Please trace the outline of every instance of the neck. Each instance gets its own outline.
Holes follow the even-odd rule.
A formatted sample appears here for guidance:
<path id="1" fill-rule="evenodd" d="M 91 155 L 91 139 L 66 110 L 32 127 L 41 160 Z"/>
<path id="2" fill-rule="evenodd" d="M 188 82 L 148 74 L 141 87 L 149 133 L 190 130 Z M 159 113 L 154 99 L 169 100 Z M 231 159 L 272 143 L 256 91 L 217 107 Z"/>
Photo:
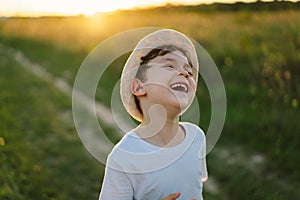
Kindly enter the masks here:
<path id="1" fill-rule="evenodd" d="M 158 106 L 159 107 L 155 107 L 148 112 L 148 115 L 144 116 L 142 123 L 140 125 L 137 130 L 137 134 L 145 140 L 155 145 L 160 146 L 174 146 L 178 144 L 182 141 L 184 137 L 184 133 L 182 129 L 180 128 L 179 123 L 179 116 L 177 115 L 173 117 L 172 116 L 168 116 L 164 109 L 163 108 Z"/>

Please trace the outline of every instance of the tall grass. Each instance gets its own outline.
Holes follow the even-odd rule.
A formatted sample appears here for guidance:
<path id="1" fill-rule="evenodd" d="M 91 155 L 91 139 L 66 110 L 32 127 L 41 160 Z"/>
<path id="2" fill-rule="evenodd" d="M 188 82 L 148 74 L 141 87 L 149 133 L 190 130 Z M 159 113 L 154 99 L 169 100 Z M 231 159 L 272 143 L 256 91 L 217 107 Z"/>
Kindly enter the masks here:
<path id="1" fill-rule="evenodd" d="M 50 18 L 13 18 L 0 22 L 1 42 L 20 49 L 33 60 L 42 64 L 52 73 L 68 80 L 71 85 L 83 59 L 97 44 L 115 33 L 134 28 L 149 26 L 172 28 L 183 32 L 200 42 L 210 54 L 218 66 L 225 84 L 228 101 L 228 109 L 226 123 L 218 145 L 230 147 L 238 145 L 245 147 L 248 151 L 262 154 L 266 156 L 267 162 L 262 173 L 258 176 L 248 177 L 248 172 L 241 169 L 237 166 L 233 167 L 217 162 L 218 158 L 209 158 L 208 164 L 221 183 L 227 186 L 221 189 L 233 199 L 239 199 L 247 196 L 251 199 L 274 199 L 280 188 L 277 183 L 273 183 L 263 176 L 270 175 L 269 171 L 275 171 L 278 176 L 283 177 L 284 183 L 290 184 L 292 189 L 299 185 L 300 175 L 298 168 L 300 148 L 299 132 L 300 70 L 300 12 L 287 10 L 285 11 L 267 11 L 253 12 L 247 11 L 198 13 L 166 11 L 160 12 L 127 11 L 86 17 Z M 126 57 L 121 57 L 107 70 L 101 84 L 107 85 L 97 97 L 109 106 L 109 100 L 105 94 L 111 94 L 113 87 L 118 79 Z M 205 108 L 209 107 L 209 95 L 202 80 L 200 80 L 200 104 Z M 201 126 L 207 127 L 210 117 L 210 110 L 201 109 Z M 5 123 L 6 131 L 10 131 L 10 125 L 16 124 L 12 121 L 13 116 L 2 110 L 1 118 L 8 119 Z M 289 195 L 292 191 L 286 188 L 282 191 L 281 197 L 295 199 L 300 197 Z M 45 121 L 44 126 L 50 126 Z M 7 88 L 19 87 L 15 85 Z M 236 187 L 243 188 L 236 191 Z M 5 109 L 14 109 L 5 106 Z M 27 129 L 32 129 L 31 124 Z M 253 190 L 257 190 L 254 195 Z"/>

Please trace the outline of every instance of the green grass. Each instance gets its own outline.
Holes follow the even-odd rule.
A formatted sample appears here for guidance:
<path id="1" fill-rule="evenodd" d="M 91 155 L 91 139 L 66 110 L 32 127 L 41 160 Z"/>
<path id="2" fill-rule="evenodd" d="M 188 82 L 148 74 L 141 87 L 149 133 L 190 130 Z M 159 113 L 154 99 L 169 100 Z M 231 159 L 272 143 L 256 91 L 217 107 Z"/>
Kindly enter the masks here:
<path id="1" fill-rule="evenodd" d="M 102 165 L 92 159 L 85 150 L 78 137 L 71 116 L 71 100 L 46 83 L 41 80 L 37 79 L 25 71 L 12 60 L 7 53 L 1 50 L 0 54 L 1 58 L 0 72 L 0 136 L 2 139 L 2 144 L 0 148 L 0 199 L 92 199 L 96 199 L 98 194 L 103 169 Z"/>
<path id="2" fill-rule="evenodd" d="M 92 19 L 80 18 L 68 19 L 43 18 L 32 21 L 25 19 L 16 19 L 0 23 L 1 33 L 0 42 L 20 50 L 33 61 L 43 65 L 51 74 L 65 79 L 72 85 L 80 64 L 88 53 L 97 43 L 115 33 L 132 28 L 144 26 L 159 26 L 176 29 L 187 33 L 203 45 L 217 64 L 225 84 L 228 106 L 225 128 L 216 146 L 234 150 L 236 146 L 242 146 L 246 156 L 253 154 L 263 154 L 267 160 L 257 173 L 253 173 L 239 163 L 231 165 L 213 153 L 208 156 L 208 163 L 210 175 L 215 177 L 220 185 L 221 191 L 228 199 L 300 199 L 300 194 L 296 191 L 299 186 L 300 174 L 298 169 L 300 160 L 299 119 L 300 81 L 300 14 L 295 11 L 257 12 L 253 13 L 248 11 L 203 13 L 169 12 L 167 19 L 164 12 L 126 12 L 126 19 L 132 23 L 125 23 L 122 13 L 112 14 Z M 0 183 L 5 186 L 0 189 L 0 199 L 70 199 L 96 199 L 100 184 L 103 168 L 86 154 L 78 138 L 72 122 L 62 123 L 61 116 L 71 112 L 71 100 L 47 84 L 26 73 L 2 51 L 0 62 L 0 126 L 1 136 L 6 142 L 1 147 Z M 125 57 L 121 57 L 112 63 L 100 80 L 99 89 L 96 94 L 98 100 L 110 107 L 110 95 L 114 86 L 118 80 Z M 200 80 L 199 97 L 201 113 L 200 126 L 207 130 L 210 118 L 210 103 L 208 91 L 204 83 Z M 220 195 L 211 194 L 204 190 L 206 199 L 222 199 Z M 49 33 L 33 31 L 46 23 Z M 65 31 L 58 35 L 54 34 L 60 27 L 66 27 Z M 84 44 L 81 39 L 86 35 L 90 35 Z M 94 28 L 80 29 L 94 23 Z M 78 35 L 69 34 L 77 30 Z M 119 138 L 111 138 L 115 142 Z"/>
<path id="3" fill-rule="evenodd" d="M 34 40 L 30 40 L 19 37 L 8 37 L 4 35 L 0 36 L 2 43 L 7 45 L 10 47 L 15 48 L 25 54 L 25 56 L 29 58 L 32 62 L 42 65 L 45 69 L 56 77 L 60 77 L 67 81 L 71 85 L 73 85 L 76 74 L 83 60 L 87 53 L 83 51 L 70 51 L 69 49 L 65 49 L 61 47 L 54 46 L 54 45 L 48 42 L 42 42 Z"/>
<path id="4" fill-rule="evenodd" d="M 223 158 L 224 152 L 215 149 L 208 157 L 209 169 L 210 173 L 214 174 L 221 186 L 220 190 L 227 194 L 228 199 L 244 199 L 248 200 L 257 199 L 268 199 L 272 200 L 291 199 L 299 199 L 300 193 L 297 188 L 299 188 L 299 182 L 295 180 L 290 179 L 286 172 L 283 174 L 277 170 L 271 169 L 269 168 L 269 164 L 273 160 L 270 158 L 264 158 L 262 163 L 252 163 L 256 161 L 251 161 L 253 155 L 258 154 L 253 149 L 243 150 L 241 148 L 241 144 L 235 144 L 235 146 L 221 146 L 225 149 L 230 149 L 229 155 L 224 157 Z M 239 159 L 244 162 L 235 161 Z M 231 170 L 223 170 L 227 168 Z"/>

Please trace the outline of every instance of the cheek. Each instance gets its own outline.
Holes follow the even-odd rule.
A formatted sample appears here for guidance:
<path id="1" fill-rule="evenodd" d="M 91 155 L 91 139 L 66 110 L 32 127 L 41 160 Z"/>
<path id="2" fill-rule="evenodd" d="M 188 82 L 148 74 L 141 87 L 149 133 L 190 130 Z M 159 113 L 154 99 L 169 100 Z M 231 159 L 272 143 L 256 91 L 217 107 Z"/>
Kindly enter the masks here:
<path id="1" fill-rule="evenodd" d="M 168 88 L 160 83 L 149 83 L 145 88 L 147 92 L 148 95 L 155 97 L 160 98 L 168 92 L 169 90 Z"/>
<path id="2" fill-rule="evenodd" d="M 196 89 L 196 81 L 194 79 L 190 79 L 190 85 L 193 91 L 197 90 Z"/>
<path id="3" fill-rule="evenodd" d="M 155 83 L 160 84 L 164 83 L 167 76 L 166 74 L 162 72 L 157 70 L 158 71 L 152 71 L 154 70 L 150 71 L 149 69 L 148 73 L 149 72 L 146 77 L 146 82 L 150 83 L 154 83 L 155 85 Z"/>

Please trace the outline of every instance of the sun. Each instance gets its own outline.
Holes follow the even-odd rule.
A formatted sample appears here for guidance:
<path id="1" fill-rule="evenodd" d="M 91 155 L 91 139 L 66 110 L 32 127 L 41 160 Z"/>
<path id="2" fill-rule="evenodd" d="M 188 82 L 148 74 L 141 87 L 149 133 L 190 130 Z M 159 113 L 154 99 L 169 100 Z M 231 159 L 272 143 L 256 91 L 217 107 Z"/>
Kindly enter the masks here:
<path id="1" fill-rule="evenodd" d="M 78 15 L 82 14 L 86 15 L 90 15 L 101 12 L 109 12 L 121 9 L 129 9 L 139 7 L 144 7 L 151 6 L 162 5 L 168 2 L 188 2 L 192 0 L 142 0 L 144 1 L 136 0 L 62 0 L 58 1 L 48 0 L 38 0 L 40 1 L 32 0 L 22 0 L 22 3 L 20 4 L 19 0 L 9 0 L 4 3 L 0 0 L 0 13 L 10 13 L 11 16 L 16 14 L 21 15 L 37 16 L 44 15 Z"/>

